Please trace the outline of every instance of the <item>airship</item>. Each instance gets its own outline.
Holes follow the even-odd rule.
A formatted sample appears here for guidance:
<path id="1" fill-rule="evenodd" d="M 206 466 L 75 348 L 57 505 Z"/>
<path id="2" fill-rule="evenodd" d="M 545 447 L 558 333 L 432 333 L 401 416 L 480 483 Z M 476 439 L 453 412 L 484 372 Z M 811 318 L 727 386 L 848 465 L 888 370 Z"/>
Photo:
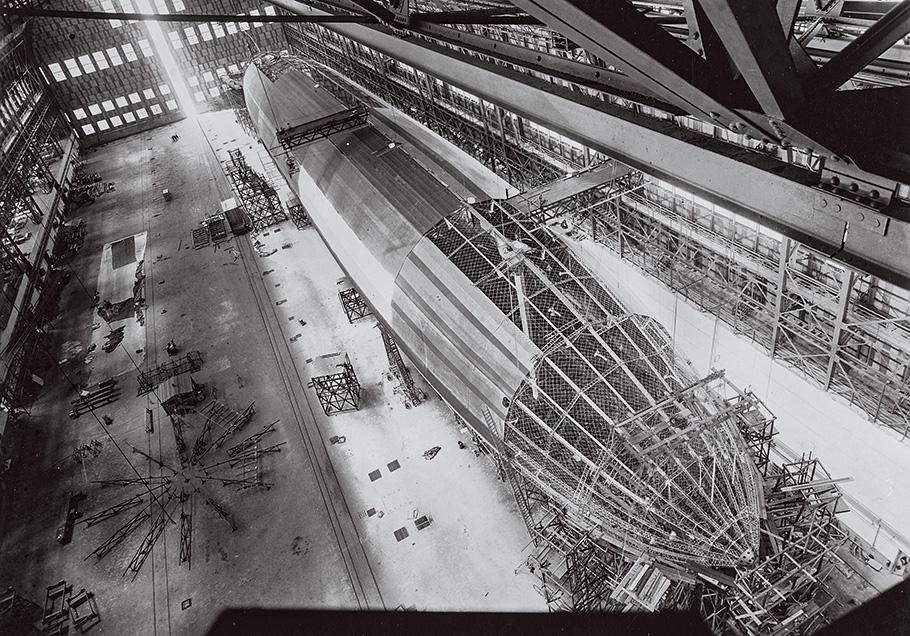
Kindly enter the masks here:
<path id="1" fill-rule="evenodd" d="M 535 221 L 511 199 L 467 203 L 423 167 L 408 152 L 371 125 L 366 106 L 343 102 L 311 75 L 307 61 L 286 52 L 254 56 L 243 76 L 244 99 L 255 129 L 335 259 L 423 378 L 502 460 L 557 509 L 572 527 L 629 555 L 641 555 L 668 563 L 724 568 L 753 563 L 758 556 L 763 487 L 743 435 L 747 412 L 711 393 L 711 377 L 699 378 L 674 354 L 668 334 L 653 318 L 633 313 L 585 268 L 550 227 Z"/>

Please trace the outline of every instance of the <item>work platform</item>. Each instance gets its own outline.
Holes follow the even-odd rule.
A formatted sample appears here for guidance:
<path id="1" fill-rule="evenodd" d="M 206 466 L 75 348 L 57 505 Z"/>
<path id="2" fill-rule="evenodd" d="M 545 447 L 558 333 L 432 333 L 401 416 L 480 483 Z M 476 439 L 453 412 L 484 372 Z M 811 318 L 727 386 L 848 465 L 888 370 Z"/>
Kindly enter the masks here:
<path id="1" fill-rule="evenodd" d="M 538 222 L 546 222 L 565 214 L 580 213 L 592 205 L 601 205 L 612 196 L 618 196 L 641 185 L 641 172 L 609 159 L 595 168 L 539 186 L 507 199 L 506 203 Z"/>
<path id="2" fill-rule="evenodd" d="M 367 121 L 368 109 L 349 93 L 339 94 L 338 88 L 330 83 L 322 83 L 311 74 L 308 68 L 301 66 L 299 60 L 273 54 L 267 53 L 256 56 L 252 62 L 261 73 L 258 80 L 283 87 L 282 90 L 270 90 L 267 104 L 261 104 L 280 125 L 273 139 L 262 139 L 268 149 L 272 149 L 280 145 L 286 152 L 302 145 L 338 132 L 364 125 Z M 244 84 L 244 92 L 248 99 L 252 92 L 259 92 L 260 87 Z M 307 75 L 307 81 L 298 81 L 301 73 Z"/>
<path id="3" fill-rule="evenodd" d="M 373 313 L 359 292 L 348 278 L 341 278 L 337 283 L 339 298 L 348 321 L 352 323 Z"/>
<path id="4" fill-rule="evenodd" d="M 330 135 L 366 124 L 368 112 L 364 106 L 359 105 L 352 108 L 334 113 L 278 131 L 277 138 L 282 147 L 289 151 L 308 143 Z"/>
<path id="5" fill-rule="evenodd" d="M 313 362 L 311 385 L 314 389 L 326 416 L 360 409 L 361 387 L 347 353 L 341 352 L 336 352 L 317 357 Z"/>

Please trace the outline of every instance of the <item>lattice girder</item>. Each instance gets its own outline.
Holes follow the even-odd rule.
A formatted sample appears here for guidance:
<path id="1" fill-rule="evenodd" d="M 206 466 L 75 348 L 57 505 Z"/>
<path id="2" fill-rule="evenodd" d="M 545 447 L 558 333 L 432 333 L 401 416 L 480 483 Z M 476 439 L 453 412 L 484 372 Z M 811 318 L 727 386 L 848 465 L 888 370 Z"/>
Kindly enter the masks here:
<path id="1" fill-rule="evenodd" d="M 687 368 L 674 357 L 667 334 L 649 318 L 631 314 L 579 264 L 547 229 L 526 220 L 506 202 L 492 202 L 454 212 L 427 233 L 435 245 L 544 352 L 510 403 L 504 438 L 517 470 L 569 511 L 570 522 L 610 543 L 676 563 L 691 561 L 716 567 L 752 562 L 758 553 L 758 512 L 762 495 L 748 451 L 739 431 L 740 406 L 724 404 L 708 387 L 718 376 L 695 382 Z"/>

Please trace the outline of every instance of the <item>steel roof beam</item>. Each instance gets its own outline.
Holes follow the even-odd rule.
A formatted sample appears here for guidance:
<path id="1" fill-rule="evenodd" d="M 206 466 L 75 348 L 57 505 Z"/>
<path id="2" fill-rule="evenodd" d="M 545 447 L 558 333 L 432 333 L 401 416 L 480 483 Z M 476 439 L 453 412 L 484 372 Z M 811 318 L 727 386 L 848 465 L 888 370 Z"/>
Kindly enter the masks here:
<path id="1" fill-rule="evenodd" d="M 802 0 L 777 0 L 775 8 L 785 37 L 788 41 L 792 38 L 793 31 L 800 8 L 802 4 Z"/>
<path id="2" fill-rule="evenodd" d="M 0 14 L 12 16 L 104 20 L 176 22 L 265 23 L 378 23 L 376 17 L 357 15 L 332 15 L 328 14 L 312 15 L 256 15 L 242 14 L 238 15 L 228 14 L 157 14 L 91 11 L 56 10 L 28 7 L 13 7 L 1 6 Z"/>
<path id="3" fill-rule="evenodd" d="M 722 40 L 730 57 L 739 70 L 765 114 L 782 120 L 801 113 L 805 102 L 802 88 L 777 11 L 768 0 L 695 0 L 700 4 Z"/>
<path id="4" fill-rule="evenodd" d="M 847 198 L 821 189 L 819 174 L 705 136 L 566 89 L 499 65 L 461 56 L 454 52 L 415 38 L 400 38 L 385 28 L 353 24 L 334 24 L 324 27 L 565 136 L 748 217 L 823 252 L 910 289 L 910 210 L 894 201 L 886 213 L 869 209 Z M 312 10 L 292 0 L 270 0 L 286 10 L 308 12 Z"/>
<path id="5" fill-rule="evenodd" d="M 532 70 L 601 91 L 629 99 L 676 114 L 686 114 L 683 110 L 675 106 L 661 101 L 649 93 L 642 93 L 640 85 L 631 78 L 617 71 L 587 64 L 559 56 L 483 36 L 469 31 L 414 20 L 409 28 L 415 32 L 452 45 L 465 48 L 519 67 Z"/>
<path id="6" fill-rule="evenodd" d="M 746 110 L 737 111 L 727 105 L 750 97 L 747 91 L 740 90 L 730 75 L 728 64 L 704 59 L 658 24 L 625 0 L 512 0 L 514 4 L 539 19 L 550 28 L 568 37 L 590 52 L 619 68 L 642 85 L 643 89 L 695 116 L 733 128 L 737 126 L 756 137 L 777 138 L 777 133 Z M 740 103 L 748 109 L 751 103 Z"/>
<path id="7" fill-rule="evenodd" d="M 539 25 L 539 20 L 525 14 L 515 7 L 496 8 L 455 11 L 417 12 L 410 13 L 410 19 L 414 21 L 442 24 L 512 24 Z"/>
<path id="8" fill-rule="evenodd" d="M 834 91 L 889 49 L 900 39 L 910 32 L 910 0 L 903 0 L 819 69 L 814 79 L 810 84 L 810 90 L 819 93 Z"/>

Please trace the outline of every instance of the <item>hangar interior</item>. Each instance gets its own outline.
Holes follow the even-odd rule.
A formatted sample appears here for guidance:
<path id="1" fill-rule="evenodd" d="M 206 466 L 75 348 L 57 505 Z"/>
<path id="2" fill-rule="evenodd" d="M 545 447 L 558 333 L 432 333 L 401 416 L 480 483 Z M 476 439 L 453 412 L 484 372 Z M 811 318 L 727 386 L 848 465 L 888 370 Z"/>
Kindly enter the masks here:
<path id="1" fill-rule="evenodd" d="M 910 576 L 910 181 L 910 0 L 667 0 L 229 0 L 1 0 L 0 211 L 4 294 L 0 304 L 0 633 L 201 633 L 237 607 L 406 611 L 695 613 L 712 634 L 808 634 L 849 619 Z"/>

